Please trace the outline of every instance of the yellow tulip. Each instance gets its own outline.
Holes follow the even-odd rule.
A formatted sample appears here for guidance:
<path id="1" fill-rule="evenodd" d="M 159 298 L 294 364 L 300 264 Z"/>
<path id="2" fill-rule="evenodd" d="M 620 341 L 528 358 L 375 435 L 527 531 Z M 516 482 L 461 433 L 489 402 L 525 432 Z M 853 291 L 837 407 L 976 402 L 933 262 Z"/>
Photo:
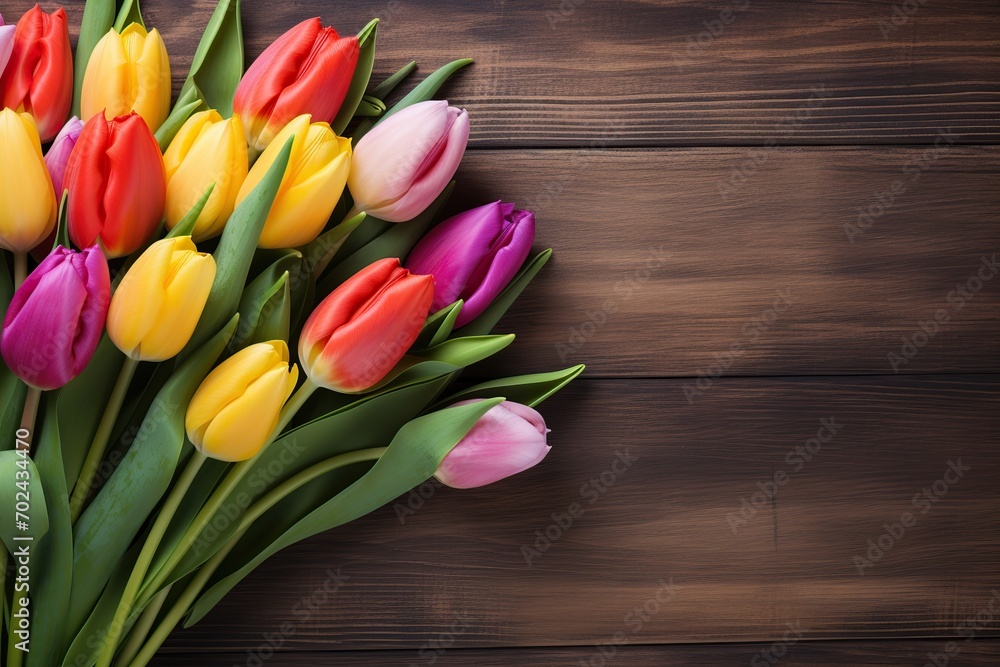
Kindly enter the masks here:
<path id="1" fill-rule="evenodd" d="M 210 196 L 196 222 L 192 235 L 195 241 L 202 241 L 220 234 L 233 211 L 240 188 L 248 172 L 248 154 L 243 125 L 239 118 L 235 116 L 225 121 L 215 109 L 195 114 L 185 122 L 164 154 L 167 183 L 165 217 L 167 227 L 171 229 L 187 214 L 214 182 L 214 187 Z"/>
<path id="2" fill-rule="evenodd" d="M 35 122 L 28 113 L 17 113 L 9 109 L 3 109 L 0 113 L 0 144 L 3 154 L 0 160 L 0 247 L 16 252 L 27 252 L 44 240 L 55 226 L 57 207 L 53 186 L 43 158 L 39 136 Z"/>
<path id="3" fill-rule="evenodd" d="M 311 123 L 311 115 L 305 114 L 295 118 L 277 134 L 251 169 L 237 196 L 237 206 L 261 180 L 289 137 L 295 136 L 284 176 L 264 227 L 259 244 L 260 248 L 288 248 L 300 246 L 314 240 L 323 230 L 346 185 L 351 163 L 351 139 L 336 136 L 327 123 Z"/>
<path id="4" fill-rule="evenodd" d="M 249 346 L 230 357 L 212 371 L 201 384 L 188 405 L 185 422 L 188 437 L 198 450 L 211 458 L 232 462 L 246 460 L 257 454 L 266 443 L 277 425 L 281 409 L 294 389 L 298 376 L 298 368 L 293 364 L 289 369 L 289 348 L 283 340 L 274 340 Z"/>
<path id="5" fill-rule="evenodd" d="M 170 108 L 171 86 L 170 66 L 165 46 L 156 28 L 149 32 L 141 25 L 133 23 L 119 34 L 112 28 L 96 45 L 87 64 L 81 91 L 81 118 L 86 121 L 103 110 L 108 120 L 135 111 L 145 120 L 151 131 L 156 131 L 166 118 Z"/>
<path id="6" fill-rule="evenodd" d="M 117 347 L 130 357 L 137 360 L 161 361 L 173 357 L 187 344 L 203 311 L 216 271 L 215 261 L 211 255 L 198 252 L 189 236 L 162 239 L 152 244 L 133 264 L 112 297 L 107 317 L 107 333 Z"/>

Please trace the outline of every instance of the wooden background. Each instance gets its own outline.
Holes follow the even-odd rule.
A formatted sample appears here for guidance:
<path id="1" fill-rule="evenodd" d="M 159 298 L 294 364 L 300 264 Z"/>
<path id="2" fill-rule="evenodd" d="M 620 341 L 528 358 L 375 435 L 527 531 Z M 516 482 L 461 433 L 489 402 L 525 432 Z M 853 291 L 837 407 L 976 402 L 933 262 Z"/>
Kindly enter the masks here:
<path id="1" fill-rule="evenodd" d="M 245 2 L 242 9 L 250 59 L 287 27 L 315 14 L 344 32 L 357 31 L 372 15 L 381 17 L 376 79 L 417 58 L 425 73 L 457 56 L 477 61 L 444 90 L 452 102 L 470 109 L 473 126 L 469 152 L 459 173 L 459 208 L 500 197 L 537 210 L 539 246 L 554 246 L 556 257 L 504 321 L 520 340 L 481 374 L 588 363 L 587 375 L 542 407 L 552 429 L 550 457 L 533 471 L 488 488 L 462 492 L 431 487 L 398 503 L 423 504 L 401 524 L 392 506 L 290 549 L 260 568 L 195 628 L 175 633 L 158 665 L 773 665 L 926 665 L 1000 664 L 1000 334 L 1000 278 L 977 283 L 977 272 L 993 279 L 1000 233 L 1000 2 L 979 0 L 686 2 L 654 0 L 391 0 Z M 145 0 L 143 14 L 165 36 L 178 86 L 214 1 Z M 857 562 L 906 511 L 916 520 L 860 573 Z M 798 456 L 826 418 L 838 431 L 808 462 Z M 558 539 L 528 563 L 522 551 L 547 530 Z M 565 530 L 551 526 L 576 501 L 585 511 Z M 634 461 L 618 475 L 610 472 L 619 454 Z M 759 490 L 777 475 L 786 482 L 773 494 Z M 904 339 L 920 346 L 901 364 Z M 70 3 L 71 24 L 78 24 L 83 3 Z M 964 474 L 945 473 L 960 461 Z"/>

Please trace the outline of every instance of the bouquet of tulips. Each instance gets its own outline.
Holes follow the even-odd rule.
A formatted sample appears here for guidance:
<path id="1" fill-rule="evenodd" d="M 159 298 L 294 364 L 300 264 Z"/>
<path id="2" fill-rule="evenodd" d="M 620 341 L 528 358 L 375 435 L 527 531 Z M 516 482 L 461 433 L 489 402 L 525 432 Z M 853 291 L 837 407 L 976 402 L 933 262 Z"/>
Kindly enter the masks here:
<path id="1" fill-rule="evenodd" d="M 0 24 L 0 306 L 3 310 L 0 430 L 0 568 L 6 665 L 146 665 L 175 626 L 194 624 L 257 565 L 285 546 L 367 514 L 434 476 L 452 488 L 480 487 L 526 469 L 545 458 L 547 429 L 535 406 L 579 374 L 582 367 L 475 383 L 458 381 L 463 369 L 504 349 L 514 337 L 491 332 L 552 251 L 532 255 L 534 215 L 497 200 L 436 223 L 468 141 L 469 115 L 432 96 L 468 59 L 447 63 L 400 97 L 392 92 L 416 67 L 409 64 L 379 84 L 371 81 L 378 20 L 347 38 L 313 18 L 286 31 L 245 70 L 238 0 L 221 0 L 208 24 L 176 100 L 172 101 L 169 53 L 157 30 L 145 27 L 137 1 L 87 0 L 74 55 L 65 12 L 31 8 L 13 25 Z"/>

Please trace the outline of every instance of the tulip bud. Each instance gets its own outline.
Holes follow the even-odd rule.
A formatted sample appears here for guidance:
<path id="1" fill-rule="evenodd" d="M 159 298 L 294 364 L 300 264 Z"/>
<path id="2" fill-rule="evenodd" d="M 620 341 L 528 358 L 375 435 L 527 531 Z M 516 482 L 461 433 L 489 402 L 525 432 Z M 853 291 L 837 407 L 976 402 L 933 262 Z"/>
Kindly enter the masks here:
<path id="1" fill-rule="evenodd" d="M 19 114 L 9 109 L 3 109 L 0 113 L 0 143 L 3 153 L 0 159 L 0 247 L 16 252 L 26 252 L 45 239 L 54 228 L 57 214 L 57 206 L 51 179 L 47 170 L 34 120 L 26 113 Z"/>
<path id="2" fill-rule="evenodd" d="M 83 128 L 83 123 L 74 115 L 58 133 L 45 155 L 44 159 L 51 178 L 57 201 L 62 200 L 64 176 L 69 158 Z"/>
<path id="3" fill-rule="evenodd" d="M 160 361 L 171 358 L 180 352 L 192 335 L 206 303 L 216 272 L 215 260 L 210 254 L 198 252 L 190 237 L 184 236 L 161 239 L 146 249 L 129 269 L 113 296 L 108 313 L 107 326 L 109 337 L 122 352 L 136 360 Z"/>
<path id="4" fill-rule="evenodd" d="M 294 364 L 289 369 L 289 351 L 286 343 L 280 339 L 248 346 L 227 359 L 208 375 L 195 393 L 187 408 L 185 425 L 188 437 L 197 449 L 211 458 L 232 462 L 246 460 L 256 455 L 266 443 L 277 425 L 282 407 L 294 389 L 298 376 L 298 369 Z"/>
<path id="5" fill-rule="evenodd" d="M 456 215 L 433 228 L 414 248 L 407 259 L 407 267 L 412 273 L 433 275 L 435 286 L 435 295 L 431 310 L 436 311 L 461 298 L 464 303 L 455 323 L 456 327 L 464 326 L 481 314 L 514 276 L 529 254 L 535 231 L 534 216 L 532 212 L 515 209 L 513 204 L 505 204 L 498 201 Z"/>
<path id="6" fill-rule="evenodd" d="M 132 113 L 109 121 L 98 115 L 86 123 L 69 160 L 64 178 L 65 186 L 69 191 L 68 208 L 68 227 L 71 240 L 80 248 L 99 242 L 109 259 L 134 253 L 155 232 L 162 217 L 165 197 L 165 177 L 163 161 L 158 145 L 149 128 L 139 115 Z"/>
<path id="7" fill-rule="evenodd" d="M 357 209 L 386 221 L 399 222 L 410 220 L 423 211 L 445 188 L 455 173 L 464 153 L 469 135 L 469 124 L 467 111 L 448 106 L 448 102 L 431 100 L 410 106 L 379 123 L 356 144 L 348 185 Z"/>
<path id="8" fill-rule="evenodd" d="M 85 122 L 103 111 L 108 120 L 134 112 L 143 118 L 154 133 L 167 117 L 170 108 L 171 90 L 170 66 L 165 46 L 156 28 L 149 32 L 140 24 L 133 23 L 119 33 L 112 28 L 95 46 L 86 67 L 80 95 L 81 116 Z"/>
<path id="9" fill-rule="evenodd" d="M 48 142 L 55 136 L 69 114 L 73 89 L 73 65 L 66 14 L 62 7 L 47 15 L 37 4 L 18 21 L 14 34 L 12 48 L 0 79 L 0 106 L 30 113 L 36 121 L 41 141 Z"/>
<path id="10" fill-rule="evenodd" d="M 373 263 L 344 282 L 318 305 L 303 327 L 299 342 L 299 360 L 306 374 L 314 384 L 345 393 L 356 393 L 369 389 L 381 381 L 400 360 L 416 339 L 427 316 L 433 296 L 433 279 L 429 276 L 416 276 L 400 266 L 398 259 L 388 258 Z"/>
<path id="11" fill-rule="evenodd" d="M 460 442 L 445 457 L 435 474 L 436 478 L 445 485 L 461 489 L 478 487 L 490 484 L 535 466 L 546 456 L 551 447 L 546 444 L 546 435 L 549 431 L 541 415 L 531 407 L 508 401 L 504 401 L 487 411 Z M 455 406 L 476 402 L 470 400 L 458 402 Z"/>
<path id="12" fill-rule="evenodd" d="M 298 115 L 309 114 L 317 121 L 329 123 L 335 118 L 347 94 L 359 57 L 360 47 L 356 36 L 340 37 L 332 27 L 323 28 L 319 18 L 313 18 L 302 22 L 285 33 L 267 47 L 248 69 L 236 89 L 233 107 L 235 113 L 241 117 L 252 153 L 260 154 L 286 124 Z"/>
<path id="13" fill-rule="evenodd" d="M 6 65 L 10 57 L 13 48 L 15 29 L 15 25 L 6 25 L 1 14 L 0 16 L 0 76 L 2 76 Z"/>
<path id="14" fill-rule="evenodd" d="M 95 351 L 103 330 L 110 297 L 110 279 L 106 258 L 95 245 L 78 253 L 60 246 L 54 249 L 34 270 L 15 293 L 5 315 L 0 350 L 8 367 L 25 382 L 40 389 L 49 390 L 63 386 L 79 374 L 87 365 Z"/>
<path id="15" fill-rule="evenodd" d="M 351 139 L 336 136 L 326 122 L 310 123 L 310 115 L 300 115 L 284 127 L 254 165 L 243 184 L 236 199 L 237 204 L 247 197 L 265 175 L 289 138 L 295 136 L 284 175 L 264 226 L 259 243 L 260 248 L 292 248 L 309 243 L 321 233 L 342 194 L 347 181 L 351 160 Z"/>
<path id="16" fill-rule="evenodd" d="M 172 229 L 194 206 L 213 183 L 214 188 L 196 222 L 192 236 L 197 242 L 219 235 L 234 210 L 237 196 L 248 172 L 248 158 L 242 122 L 235 116 L 225 121 L 215 109 L 196 113 L 187 120 L 172 141 L 164 156 L 167 183 L 165 217 L 167 228 Z"/>

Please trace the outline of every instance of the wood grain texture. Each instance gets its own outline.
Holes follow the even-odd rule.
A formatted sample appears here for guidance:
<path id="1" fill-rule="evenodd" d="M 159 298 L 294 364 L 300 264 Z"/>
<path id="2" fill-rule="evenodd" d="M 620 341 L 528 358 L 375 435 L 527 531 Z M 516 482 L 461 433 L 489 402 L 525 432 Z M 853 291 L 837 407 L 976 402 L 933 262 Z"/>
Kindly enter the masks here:
<path id="1" fill-rule="evenodd" d="M 494 0 L 471 6 L 459 0 L 379 0 L 272 2 L 246 0 L 243 9 L 248 56 L 255 57 L 282 29 L 317 14 L 346 34 L 359 30 L 373 15 L 381 18 L 376 76 L 383 77 L 416 58 L 426 73 L 454 58 L 472 56 L 477 64 L 446 90 L 452 100 L 468 108 L 473 118 L 472 145 L 513 147 L 580 146 L 760 145 L 772 138 L 782 144 L 930 143 L 941 127 L 950 127 L 961 142 L 996 142 L 1000 136 L 1000 41 L 1000 4 L 971 0 L 923 4 L 915 13 L 894 19 L 893 1 L 800 2 L 795 0 L 734 0 L 730 2 L 629 0 Z M 211 0 L 144 2 L 144 17 L 163 33 L 170 53 L 176 87 L 183 80 L 200 33 L 215 3 Z M 78 25 L 83 2 L 69 3 L 71 25 Z M 818 86 L 825 94 L 819 106 L 808 102 Z"/>
<path id="2" fill-rule="evenodd" d="M 1000 450 L 995 449 L 1000 375 L 931 378 L 723 379 L 692 407 L 685 401 L 679 380 L 595 380 L 574 384 L 542 407 L 552 429 L 552 452 L 542 465 L 508 481 L 470 492 L 425 486 L 423 496 L 406 497 L 352 524 L 296 545 L 263 565 L 199 624 L 173 636 L 170 649 L 242 651 L 288 624 L 283 650 L 418 648 L 455 628 L 454 647 L 578 646 L 606 641 L 622 630 L 636 644 L 773 641 L 798 622 L 806 639 L 955 636 L 971 616 L 988 606 L 999 581 Z M 855 559 L 908 511 L 916 521 L 860 574 Z M 796 447 L 808 447 L 824 419 L 833 421 L 838 432 L 801 466 Z M 522 548 L 548 529 L 555 540 L 528 564 Z M 577 501 L 584 509 L 567 529 L 549 527 Z M 631 610 L 648 604 L 659 609 L 637 628 Z M 759 490 L 781 470 L 789 476 L 774 495 Z M 1000 633 L 1000 602 L 995 617 L 982 624 L 981 634 Z M 970 467 L 956 479 L 948 462 Z M 913 499 L 927 487 L 938 500 Z M 630 466 L 614 463 L 619 453 L 635 460 Z M 659 595 L 661 580 L 678 588 Z M 947 476 L 954 482 L 944 489 L 934 483 Z M 344 577 L 337 590 L 331 573 Z M 402 511 L 412 501 L 414 514 Z"/>
<path id="3" fill-rule="evenodd" d="M 457 209 L 498 197 L 528 205 L 537 211 L 537 244 L 556 248 L 554 259 L 499 326 L 518 333 L 518 340 L 483 372 L 504 374 L 509 368 L 545 370 L 567 363 L 587 362 L 590 376 L 674 376 L 725 375 L 894 373 L 888 353 L 903 354 L 903 337 L 923 344 L 911 358 L 895 364 L 900 373 L 997 371 L 1000 367 L 1000 279 L 994 279 L 996 251 L 1000 250 L 1000 152 L 990 147 L 955 147 L 939 149 L 895 148 L 802 148 L 777 150 L 734 192 L 723 198 L 718 189 L 748 157 L 746 149 L 615 150 L 582 154 L 572 151 L 477 151 L 467 156 L 460 170 Z M 940 309 L 948 319 L 927 341 L 919 323 L 934 319 Z M 868 228 L 845 233 L 859 223 L 858 207 L 880 214 L 859 222 Z M 971 279 L 975 294 L 948 294 Z M 787 290 L 791 300 L 772 311 L 778 292 Z M 986 257 L 989 281 L 977 282 Z M 914 166 L 927 158 L 927 170 Z"/>
<path id="4" fill-rule="evenodd" d="M 940 654 L 948 643 L 940 640 L 892 640 L 887 641 L 827 642 L 803 642 L 785 648 L 770 643 L 762 644 L 680 645 L 658 646 L 622 646 L 606 663 L 644 667 L 745 667 L 754 658 L 760 656 L 758 663 L 761 667 L 773 664 L 761 651 L 781 651 L 780 664 L 784 667 L 896 667 L 900 665 L 922 665 L 929 660 L 928 654 Z M 318 667 L 332 665 L 339 667 L 407 667 L 432 664 L 441 667 L 475 666 L 480 667 L 509 667 L 513 665 L 530 665 L 534 667 L 565 667 L 569 665 L 602 665 L 594 646 L 496 650 L 452 649 L 441 653 L 429 645 L 423 654 L 418 651 L 286 652 L 266 661 L 270 667 Z M 969 644 L 959 644 L 960 651 L 951 663 L 967 667 L 994 667 L 1000 660 L 1000 641 L 982 637 Z M 198 667 L 230 667 L 247 664 L 248 654 L 202 654 L 196 656 Z M 151 664 L 155 667 L 190 667 L 193 655 L 165 654 Z M 778 656 L 770 653 L 772 661 Z"/>

